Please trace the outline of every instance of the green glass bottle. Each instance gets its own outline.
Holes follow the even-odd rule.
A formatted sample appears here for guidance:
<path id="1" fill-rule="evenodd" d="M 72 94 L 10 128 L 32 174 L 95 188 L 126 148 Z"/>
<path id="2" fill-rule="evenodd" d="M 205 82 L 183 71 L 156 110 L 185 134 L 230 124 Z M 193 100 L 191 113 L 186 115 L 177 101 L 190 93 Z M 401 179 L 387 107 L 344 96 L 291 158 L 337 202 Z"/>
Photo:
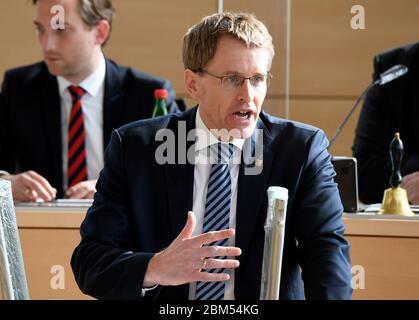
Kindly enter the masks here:
<path id="1" fill-rule="evenodd" d="M 161 116 L 167 115 L 167 104 L 166 100 L 168 96 L 168 91 L 165 89 L 156 89 L 154 92 L 155 100 L 155 104 L 154 109 L 152 115 L 153 118 Z"/>

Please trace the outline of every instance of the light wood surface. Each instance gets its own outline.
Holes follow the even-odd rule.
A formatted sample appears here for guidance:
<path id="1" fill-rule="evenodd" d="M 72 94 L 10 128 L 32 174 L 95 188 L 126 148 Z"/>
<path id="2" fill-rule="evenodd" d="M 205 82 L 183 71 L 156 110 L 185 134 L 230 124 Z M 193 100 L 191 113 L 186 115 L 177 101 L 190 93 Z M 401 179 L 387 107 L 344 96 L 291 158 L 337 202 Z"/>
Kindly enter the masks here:
<path id="1" fill-rule="evenodd" d="M 404 237 L 419 238 L 419 215 L 412 217 L 406 217 L 394 215 L 378 215 L 356 214 L 346 214 L 343 219 L 346 226 L 346 235 L 357 236 L 391 237 Z"/>
<path id="2" fill-rule="evenodd" d="M 346 237 L 352 246 L 350 251 L 353 269 L 361 267 L 365 275 L 364 282 L 364 287 L 353 290 L 353 299 L 419 299 L 419 216 L 410 218 L 394 216 L 374 216 L 349 214 L 344 217 L 344 222 L 346 226 Z"/>
<path id="3" fill-rule="evenodd" d="M 328 138 L 331 139 L 340 123 L 338 124 L 332 119 L 340 119 L 341 122 L 351 109 L 354 102 L 352 99 L 318 99 L 315 97 L 306 97 L 308 98 L 292 99 L 290 103 L 290 119 L 310 124 L 317 127 L 322 128 Z M 354 133 L 358 120 L 361 106 L 359 106 L 347 123 L 334 143 L 329 150 L 330 153 L 335 156 L 346 155 L 351 155 L 352 153 L 351 148 L 353 144 L 354 137 Z"/>
<path id="4" fill-rule="evenodd" d="M 407 218 L 345 214 L 343 220 L 346 226 L 346 236 L 351 245 L 351 259 L 354 272 L 362 267 L 365 273 L 365 289 L 355 289 L 353 293 L 353 299 L 419 299 L 419 233 L 419 217 Z M 74 280 L 70 265 L 71 254 L 80 241 L 79 227 L 85 215 L 85 208 L 74 209 L 62 208 L 58 210 L 49 207 L 45 210 L 16 207 L 16 211 L 30 295 L 31 299 L 92 299 L 80 292 Z M 50 283 L 54 276 L 51 272 L 52 267 L 57 265 L 62 266 L 65 272 L 65 289 L 52 289 Z"/>
<path id="5" fill-rule="evenodd" d="M 81 293 L 77 286 L 71 269 L 70 262 L 71 256 L 74 249 L 80 241 L 79 228 L 82 221 L 84 219 L 86 208 L 44 208 L 16 207 L 16 213 L 22 250 L 23 255 L 30 298 L 35 300 L 42 299 L 93 299 Z M 51 285 L 51 282 L 62 276 L 59 280 L 64 286 Z M 57 274 L 55 266 L 62 268 L 63 273 Z"/>
<path id="6" fill-rule="evenodd" d="M 70 262 L 71 256 L 74 249 L 78 244 L 80 240 L 78 228 L 61 228 L 19 227 L 19 231 L 30 297 L 32 300 L 61 299 L 71 300 L 88 299 L 93 299 L 81 293 L 77 286 L 71 269 Z M 58 288 L 50 283 L 58 276 L 63 284 L 62 288 Z M 55 266 L 59 266 L 63 272 L 59 274 L 56 273 Z"/>
<path id="7" fill-rule="evenodd" d="M 419 12 L 417 0 L 404 0 L 396 3 L 392 0 L 318 0 L 314 1 L 300 0 L 292 0 L 292 40 L 291 47 L 292 61 L 291 95 L 316 96 L 358 96 L 371 80 L 373 55 L 391 48 L 419 40 L 418 25 Z M 353 5 L 362 5 L 365 10 L 365 30 L 352 30 L 350 23 L 353 15 L 350 10 Z"/>
<path id="8" fill-rule="evenodd" d="M 351 245 L 351 257 L 353 266 L 363 266 L 365 273 L 365 289 L 357 289 L 353 291 L 353 299 L 366 299 L 419 300 L 419 237 L 369 236 L 354 236 L 348 235 L 347 238 Z"/>
<path id="9" fill-rule="evenodd" d="M 78 229 L 85 216 L 85 209 L 81 208 L 61 208 L 58 210 L 55 208 L 49 208 L 45 209 L 40 207 L 33 208 L 29 207 L 17 207 L 19 228 L 40 228 L 44 229 L 48 228 L 55 229 Z"/>

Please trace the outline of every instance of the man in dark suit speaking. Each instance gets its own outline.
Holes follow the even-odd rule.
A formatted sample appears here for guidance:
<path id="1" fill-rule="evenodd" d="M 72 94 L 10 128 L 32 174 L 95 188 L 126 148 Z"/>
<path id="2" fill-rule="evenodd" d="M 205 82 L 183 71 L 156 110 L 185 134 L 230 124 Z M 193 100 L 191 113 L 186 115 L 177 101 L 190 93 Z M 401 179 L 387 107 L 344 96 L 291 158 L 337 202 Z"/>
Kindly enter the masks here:
<path id="1" fill-rule="evenodd" d="M 272 39 L 263 23 L 250 14 L 222 13 L 206 17 L 185 34 L 183 46 L 183 58 L 185 69 L 185 83 L 188 93 L 199 102 L 199 106 L 183 113 L 133 123 L 114 131 L 106 153 L 106 163 L 98 181 L 94 202 L 81 227 L 82 241 L 74 251 L 71 262 L 77 283 L 84 293 L 103 299 L 168 299 L 172 300 L 259 299 L 267 201 L 266 189 L 270 186 L 282 186 L 289 190 L 289 200 L 280 293 L 280 299 L 347 299 L 351 297 L 351 275 L 348 242 L 343 238 L 344 228 L 341 219 L 343 210 L 336 185 L 333 180 L 334 172 L 327 149 L 328 141 L 322 131 L 310 126 L 273 117 L 261 110 L 270 78 L 269 72 L 274 53 Z"/>
<path id="2" fill-rule="evenodd" d="M 114 10 L 110 0 L 89 0 L 85 1 L 63 0 L 33 0 L 35 7 L 34 23 L 37 30 L 39 43 L 44 57 L 43 62 L 8 71 L 5 75 L 0 97 L 0 143 L 1 147 L 0 170 L 7 171 L 10 175 L 4 172 L 2 177 L 11 180 L 14 200 L 32 201 L 38 199 L 51 200 L 56 196 L 61 197 L 65 195 L 71 198 L 92 198 L 95 191 L 96 180 L 103 165 L 103 155 L 113 129 L 132 121 L 151 117 L 154 104 L 154 89 L 163 88 L 169 90 L 168 105 L 169 112 L 178 111 L 174 100 L 175 94 L 168 81 L 128 68 L 122 67 L 104 57 L 101 49 L 109 38 Z"/>

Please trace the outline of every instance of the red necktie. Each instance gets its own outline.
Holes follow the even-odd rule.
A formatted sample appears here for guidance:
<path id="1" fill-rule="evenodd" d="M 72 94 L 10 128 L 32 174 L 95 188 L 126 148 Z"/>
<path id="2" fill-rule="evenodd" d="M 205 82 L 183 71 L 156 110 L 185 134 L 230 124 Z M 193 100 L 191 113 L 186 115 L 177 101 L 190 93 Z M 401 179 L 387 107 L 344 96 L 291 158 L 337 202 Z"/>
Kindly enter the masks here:
<path id="1" fill-rule="evenodd" d="M 82 181 L 87 180 L 87 166 L 86 161 L 85 138 L 84 120 L 81 105 L 81 99 L 85 92 L 81 87 L 69 86 L 68 89 L 72 98 L 72 107 L 70 115 L 68 131 L 68 169 L 67 173 L 68 181 L 68 188 Z"/>

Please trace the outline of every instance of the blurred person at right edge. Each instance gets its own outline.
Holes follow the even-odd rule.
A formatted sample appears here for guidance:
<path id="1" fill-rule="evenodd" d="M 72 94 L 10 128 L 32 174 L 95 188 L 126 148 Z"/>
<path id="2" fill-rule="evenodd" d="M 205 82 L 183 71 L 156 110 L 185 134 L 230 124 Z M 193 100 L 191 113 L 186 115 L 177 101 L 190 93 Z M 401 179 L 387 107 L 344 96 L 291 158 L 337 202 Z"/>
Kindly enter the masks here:
<path id="1" fill-rule="evenodd" d="M 418 128 L 419 124 L 419 42 L 389 50 L 374 56 L 374 66 L 373 81 L 379 79 L 381 73 L 395 65 L 401 64 L 408 67 L 408 73 L 397 79 L 381 86 L 377 85 L 372 88 L 366 96 L 357 127 L 353 148 L 353 156 L 357 158 L 359 179 L 359 193 L 360 199 L 364 204 L 378 203 L 382 202 L 385 189 L 391 187 L 389 182 L 392 170 L 389 145 L 397 131 L 404 145 L 404 153 L 401 164 L 401 173 L 403 177 L 402 188 L 406 189 L 410 204 L 419 204 L 419 132 Z"/>

